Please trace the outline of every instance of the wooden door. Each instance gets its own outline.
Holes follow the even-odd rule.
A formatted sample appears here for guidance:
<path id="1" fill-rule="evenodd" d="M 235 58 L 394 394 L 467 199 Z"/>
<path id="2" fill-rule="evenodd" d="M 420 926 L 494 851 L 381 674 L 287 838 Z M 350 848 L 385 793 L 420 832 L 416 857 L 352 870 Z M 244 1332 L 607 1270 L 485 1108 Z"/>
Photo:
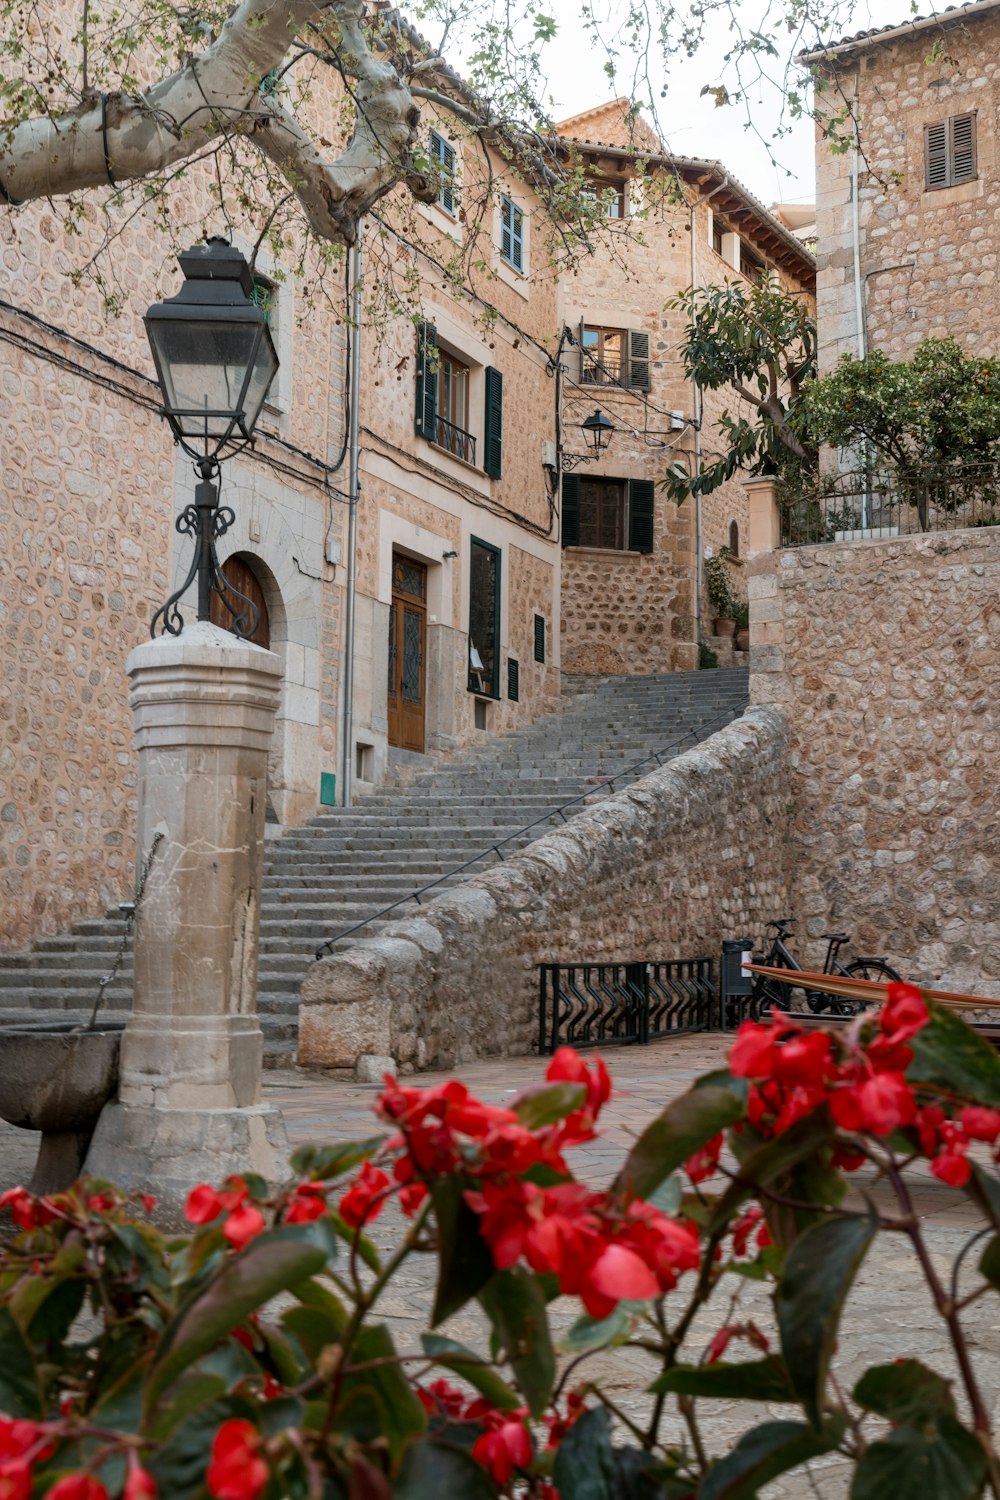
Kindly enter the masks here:
<path id="1" fill-rule="evenodd" d="M 423 565 L 405 557 L 393 555 L 393 589 L 389 623 L 388 675 L 388 739 L 391 746 L 420 752 L 425 748 L 426 621 L 427 570 Z"/>
<path id="2" fill-rule="evenodd" d="M 257 609 L 257 628 L 247 639 L 268 650 L 270 645 L 268 612 L 262 588 L 248 561 L 241 556 L 233 555 L 222 566 L 222 571 L 226 579 L 238 593 L 251 601 Z M 214 591 L 211 596 L 210 613 L 211 622 L 224 629 L 231 630 L 235 619 L 223 601 Z M 230 596 L 230 601 L 238 613 L 245 607 L 238 598 Z"/>

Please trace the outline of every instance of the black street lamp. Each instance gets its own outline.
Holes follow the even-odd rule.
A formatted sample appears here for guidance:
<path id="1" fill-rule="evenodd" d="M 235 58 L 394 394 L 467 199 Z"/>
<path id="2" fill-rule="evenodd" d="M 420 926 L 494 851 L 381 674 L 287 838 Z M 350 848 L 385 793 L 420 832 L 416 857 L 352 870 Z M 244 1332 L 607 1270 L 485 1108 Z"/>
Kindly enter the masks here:
<path id="1" fill-rule="evenodd" d="M 561 467 L 567 473 L 580 464 L 590 462 L 600 458 L 607 450 L 616 430 L 612 421 L 598 409 L 580 424 L 588 452 L 581 455 L 561 453 Z"/>
<path id="2" fill-rule="evenodd" d="M 231 507 L 220 507 L 217 480 L 221 462 L 253 442 L 255 425 L 279 365 L 264 309 L 252 303 L 253 280 L 245 257 L 222 238 L 213 238 L 178 257 L 185 279 L 177 295 L 148 309 L 145 323 L 163 398 L 162 410 L 178 443 L 193 460 L 199 477 L 194 501 L 175 522 L 178 533 L 194 536 L 196 554 L 184 583 L 153 616 L 151 636 L 160 621 L 163 631 L 177 636 L 184 626 L 178 603 L 194 579 L 198 579 L 198 620 L 209 620 L 212 592 L 221 599 L 232 618 L 232 631 L 243 639 L 253 635 L 257 625 L 257 608 L 227 581 L 220 567 L 214 544 L 236 520 Z"/>

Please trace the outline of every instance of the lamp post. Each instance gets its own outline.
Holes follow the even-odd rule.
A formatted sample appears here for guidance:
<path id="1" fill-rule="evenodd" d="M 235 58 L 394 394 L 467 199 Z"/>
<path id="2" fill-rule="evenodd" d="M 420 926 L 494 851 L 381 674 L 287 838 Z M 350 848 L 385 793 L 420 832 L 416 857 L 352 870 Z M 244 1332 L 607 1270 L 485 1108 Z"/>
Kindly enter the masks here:
<path id="1" fill-rule="evenodd" d="M 580 464 L 591 462 L 601 458 L 608 448 L 616 430 L 614 424 L 601 410 L 597 409 L 580 424 L 588 452 L 584 454 L 561 453 L 560 458 L 562 471 L 569 472 Z"/>
<path id="2" fill-rule="evenodd" d="M 228 582 L 219 565 L 215 544 L 236 520 L 232 508 L 219 506 L 218 476 L 221 462 L 253 442 L 255 426 L 279 365 L 264 310 L 252 302 L 253 280 L 244 255 L 222 238 L 214 237 L 178 256 L 185 280 L 176 296 L 150 307 L 144 319 L 163 399 L 162 411 L 182 449 L 192 458 L 199 477 L 194 504 L 186 507 L 176 522 L 177 532 L 194 537 L 195 555 L 184 583 L 153 616 L 150 634 L 155 636 L 158 623 L 162 631 L 177 636 L 184 627 L 178 603 L 197 577 L 199 620 L 209 620 L 213 592 L 221 599 L 232 618 L 232 633 L 247 639 L 257 627 L 257 608 Z"/>

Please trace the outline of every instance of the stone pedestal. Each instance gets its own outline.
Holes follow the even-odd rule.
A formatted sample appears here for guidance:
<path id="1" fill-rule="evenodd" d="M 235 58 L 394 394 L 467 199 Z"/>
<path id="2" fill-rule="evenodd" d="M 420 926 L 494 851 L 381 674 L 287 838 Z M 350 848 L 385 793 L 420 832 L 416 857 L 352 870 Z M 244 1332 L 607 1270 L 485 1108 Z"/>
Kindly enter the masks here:
<path id="1" fill-rule="evenodd" d="M 262 1035 L 256 1018 L 256 982 L 268 749 L 278 702 L 282 666 L 278 657 L 206 622 L 196 622 L 177 637 L 160 637 L 134 649 L 127 664 L 139 762 L 137 865 L 140 869 L 157 833 L 163 835 L 150 869 L 136 925 L 134 1004 L 123 1040 L 118 1100 L 102 1112 L 85 1168 L 126 1188 L 146 1187 L 170 1207 L 198 1181 L 218 1182 L 229 1173 L 251 1170 L 274 1182 L 285 1176 L 288 1144 L 280 1112 L 261 1102 Z"/>
<path id="2" fill-rule="evenodd" d="M 743 481 L 749 502 L 749 522 L 748 555 L 751 559 L 762 553 L 776 550 L 781 545 L 781 528 L 775 481 L 767 476 Z"/>

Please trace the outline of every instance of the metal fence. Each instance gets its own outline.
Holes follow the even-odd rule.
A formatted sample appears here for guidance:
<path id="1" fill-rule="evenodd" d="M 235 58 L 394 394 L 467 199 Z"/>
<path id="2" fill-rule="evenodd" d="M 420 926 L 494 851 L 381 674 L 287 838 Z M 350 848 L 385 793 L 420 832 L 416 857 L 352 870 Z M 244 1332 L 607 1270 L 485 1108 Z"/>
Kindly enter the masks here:
<path id="1" fill-rule="evenodd" d="M 1000 467 L 974 467 L 936 472 L 926 471 L 912 478 L 875 472 L 831 476 L 814 495 L 780 501 L 782 547 L 885 538 L 915 533 L 1000 525 Z"/>
<path id="2" fill-rule="evenodd" d="M 687 959 L 628 963 L 589 963 L 539 966 L 539 1053 L 551 1053 L 564 1044 L 580 1048 L 613 1044 L 641 1044 L 676 1033 L 709 1030 L 715 1023 L 718 1001 L 714 961 L 707 956 Z"/>

